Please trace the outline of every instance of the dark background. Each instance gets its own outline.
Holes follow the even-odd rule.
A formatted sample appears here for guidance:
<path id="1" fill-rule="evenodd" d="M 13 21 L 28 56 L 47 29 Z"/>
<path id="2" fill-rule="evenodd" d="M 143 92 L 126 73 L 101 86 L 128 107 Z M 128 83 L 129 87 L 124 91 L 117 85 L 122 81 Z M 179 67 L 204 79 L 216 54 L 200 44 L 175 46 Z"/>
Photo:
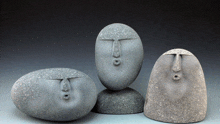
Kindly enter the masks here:
<path id="1" fill-rule="evenodd" d="M 40 69 L 56 67 L 63 67 L 76 69 L 85 73 L 91 77 L 96 84 L 98 91 L 102 91 L 105 87 L 100 82 L 97 76 L 94 54 L 96 38 L 101 29 L 110 24 L 115 23 L 123 23 L 133 28 L 139 35 L 143 43 L 145 56 L 141 71 L 135 82 L 130 86 L 141 93 L 145 97 L 150 74 L 154 64 L 161 54 L 173 48 L 182 48 L 190 51 L 198 58 L 203 68 L 206 80 L 208 99 L 208 105 L 207 118 L 202 122 L 219 122 L 220 120 L 220 32 L 220 2 L 217 0 L 192 0 L 163 0 L 141 1 L 137 0 L 133 1 L 119 0 L 104 1 L 92 0 L 82 0 L 78 1 L 66 0 L 3 0 L 1 3 L 1 9 L 0 64 L 0 117 L 6 122 L 38 122 L 39 120 L 28 117 L 15 108 L 10 98 L 10 91 L 12 86 L 16 80 L 25 74 Z M 105 117 L 109 120 L 110 115 L 102 115 L 90 113 L 89 117 L 86 117 L 83 122 L 92 123 L 105 122 Z M 141 114 L 141 120 L 156 122 L 146 118 Z M 126 116 L 121 114 L 120 118 L 127 118 L 123 121 L 131 119 Z M 110 119 L 109 123 L 114 122 Z"/>

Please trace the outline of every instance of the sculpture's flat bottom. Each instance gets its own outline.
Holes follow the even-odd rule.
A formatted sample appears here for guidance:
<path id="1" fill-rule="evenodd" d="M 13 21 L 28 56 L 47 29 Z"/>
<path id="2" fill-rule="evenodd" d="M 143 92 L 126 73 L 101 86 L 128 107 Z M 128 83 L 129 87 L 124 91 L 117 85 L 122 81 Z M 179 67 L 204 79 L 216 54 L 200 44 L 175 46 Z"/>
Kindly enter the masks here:
<path id="1" fill-rule="evenodd" d="M 169 120 L 164 120 L 156 118 L 151 117 L 145 114 L 145 113 L 144 111 L 144 115 L 150 119 L 161 122 L 168 123 L 185 123 L 183 124 L 188 123 L 195 123 L 203 121 L 205 118 L 201 119 L 202 120 L 190 121 L 183 121 L 185 122 L 181 121 L 177 121 Z"/>
<path id="2" fill-rule="evenodd" d="M 105 114 L 132 114 L 139 113 L 143 112 L 144 103 L 144 99 L 142 95 L 140 93 L 133 89 L 129 88 L 125 88 L 125 89 L 118 91 L 113 91 L 106 89 L 100 92 L 98 95 L 97 103 L 96 104 L 92 111 L 95 112 Z"/>

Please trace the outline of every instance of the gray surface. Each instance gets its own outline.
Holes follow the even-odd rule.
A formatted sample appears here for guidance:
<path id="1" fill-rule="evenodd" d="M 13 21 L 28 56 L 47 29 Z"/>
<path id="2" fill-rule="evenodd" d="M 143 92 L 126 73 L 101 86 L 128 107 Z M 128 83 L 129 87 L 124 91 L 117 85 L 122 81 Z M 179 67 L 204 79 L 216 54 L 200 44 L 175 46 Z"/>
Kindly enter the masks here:
<path id="1" fill-rule="evenodd" d="M 80 2 L 76 1 L 67 2 L 55 0 L 52 2 L 47 0 L 41 1 L 31 1 L 3 0 L 1 11 L 2 19 L 1 23 L 0 52 L 0 123 L 50 123 L 50 122 L 39 120 L 25 115 L 16 108 L 10 98 L 10 91 L 15 81 L 25 74 L 39 69 L 59 67 L 72 68 L 83 72 L 93 79 L 99 92 L 105 88 L 98 79 L 95 64 L 95 41 L 100 30 L 106 25 L 117 22 L 126 24 L 134 28 L 141 38 L 144 49 L 144 61 L 140 72 L 137 78 L 130 87 L 138 91 L 144 96 L 146 95 L 150 73 L 158 57 L 166 51 L 175 48 L 183 48 L 189 50 L 197 57 L 201 64 L 204 72 L 206 82 L 208 102 L 206 119 L 200 123 L 220 123 L 220 75 L 220 31 L 219 6 L 218 1 L 211 2 L 197 1 L 172 1 L 168 0 L 164 1 L 160 1 L 156 0 L 143 2 L 137 1 L 130 2 L 118 1 L 102 1 L 98 2 L 88 1 L 84 1 Z M 111 115 L 91 113 L 83 119 L 72 122 L 73 123 L 106 123 L 110 124 L 117 123 L 162 123 L 148 118 L 142 113 L 127 115 Z"/>
<path id="2" fill-rule="evenodd" d="M 38 118 L 46 120 L 55 121 L 70 121 L 75 120 L 82 117 L 86 115 L 91 111 L 95 104 L 97 99 L 97 90 L 95 84 L 92 79 L 82 72 L 73 69 L 67 68 L 50 68 L 48 69 L 43 69 L 34 71 L 27 74 L 19 78 L 14 84 L 11 91 L 11 97 L 16 107 L 23 112 L 28 115 Z"/>
<path id="3" fill-rule="evenodd" d="M 182 49 L 173 49 L 166 52 L 157 59 L 151 73 L 148 86 L 144 111 L 144 114 L 148 117 L 160 121 L 174 123 L 186 123 L 202 121 L 205 118 L 207 109 L 207 93 L 204 75 L 202 68 L 197 58 L 193 54 L 186 50 Z"/>

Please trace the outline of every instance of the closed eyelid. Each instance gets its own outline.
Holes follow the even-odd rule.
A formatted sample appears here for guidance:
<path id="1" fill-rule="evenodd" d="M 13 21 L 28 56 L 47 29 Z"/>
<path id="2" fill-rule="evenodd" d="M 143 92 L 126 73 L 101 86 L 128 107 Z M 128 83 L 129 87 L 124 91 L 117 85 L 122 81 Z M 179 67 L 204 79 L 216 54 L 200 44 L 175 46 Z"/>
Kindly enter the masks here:
<path id="1" fill-rule="evenodd" d="M 118 39 L 118 41 L 131 40 L 137 39 L 135 38 L 124 38 L 122 39 Z M 116 41 L 113 39 L 99 39 L 102 41 Z"/>
<path id="2" fill-rule="evenodd" d="M 129 40 L 133 40 L 137 38 L 125 38 L 124 39 L 120 39 L 117 41 Z"/>
<path id="3" fill-rule="evenodd" d="M 72 78 L 67 78 L 68 81 L 69 79 L 69 81 L 73 79 L 79 78 L 81 77 L 76 77 Z"/>
<path id="4" fill-rule="evenodd" d="M 68 80 L 79 78 L 80 77 L 73 77 L 71 78 L 66 78 Z M 64 78 L 62 79 L 48 79 L 51 80 L 56 80 L 63 81 L 61 80 L 66 79 Z"/>
<path id="5" fill-rule="evenodd" d="M 114 39 L 99 39 L 102 41 L 114 41 Z"/>
<path id="6" fill-rule="evenodd" d="M 186 54 L 179 54 L 180 57 L 186 56 L 190 56 L 192 55 Z M 171 55 L 176 56 L 178 54 L 173 53 L 175 54 L 164 54 L 167 55 Z"/>
<path id="7" fill-rule="evenodd" d="M 184 55 L 180 54 L 178 55 L 181 57 Z M 178 54 L 171 54 L 175 56 Z"/>

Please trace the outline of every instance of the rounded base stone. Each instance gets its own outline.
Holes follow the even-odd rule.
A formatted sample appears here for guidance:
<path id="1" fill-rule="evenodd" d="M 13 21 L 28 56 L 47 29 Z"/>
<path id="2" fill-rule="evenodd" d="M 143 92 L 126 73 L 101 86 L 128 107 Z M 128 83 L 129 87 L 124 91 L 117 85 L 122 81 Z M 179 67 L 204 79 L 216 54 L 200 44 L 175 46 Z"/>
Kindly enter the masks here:
<path id="1" fill-rule="evenodd" d="M 129 88 L 125 88 L 125 89 L 118 91 L 114 91 L 106 89 L 102 91 L 98 94 L 98 98 L 95 106 L 92 111 L 95 112 L 105 114 L 132 114 L 139 113 L 143 112 L 144 105 L 144 101 L 145 101 L 143 97 L 140 93 L 133 89 Z"/>

